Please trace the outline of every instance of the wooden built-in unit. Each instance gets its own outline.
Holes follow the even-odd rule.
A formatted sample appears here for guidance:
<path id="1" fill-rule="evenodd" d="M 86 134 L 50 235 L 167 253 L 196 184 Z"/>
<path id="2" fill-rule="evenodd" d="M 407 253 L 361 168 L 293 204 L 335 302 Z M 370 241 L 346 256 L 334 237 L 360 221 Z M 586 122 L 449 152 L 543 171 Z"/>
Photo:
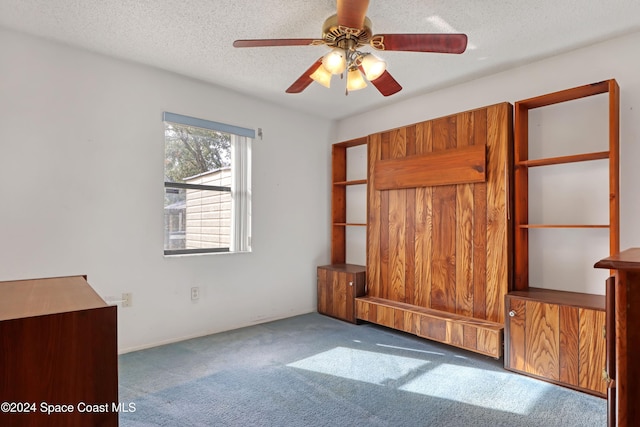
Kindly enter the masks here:
<path id="1" fill-rule="evenodd" d="M 331 264 L 342 264 L 346 263 L 346 228 L 351 226 L 362 227 L 366 226 L 366 223 L 347 223 L 347 187 L 355 185 L 367 185 L 367 178 L 361 179 L 347 180 L 347 154 L 349 148 L 367 144 L 367 137 L 363 137 L 348 141 L 335 144 L 332 145 L 332 186 L 331 211 L 332 225 L 331 252 Z"/>
<path id="2" fill-rule="evenodd" d="M 511 257 L 511 227 L 508 210 L 512 202 L 510 188 L 512 160 L 512 106 L 506 102 L 375 134 L 368 136 L 367 296 L 356 298 L 356 318 L 379 324 L 497 358 L 502 354 L 504 315 L 504 297 L 509 290 Z"/>
<path id="3" fill-rule="evenodd" d="M 0 402 L 13 402 L 21 406 L 18 412 L 0 411 L 0 426 L 118 426 L 118 415 L 111 404 L 118 405 L 117 315 L 115 306 L 108 306 L 89 285 L 83 276 L 0 282 L 0 383 Z M 72 411 L 46 413 L 41 406 L 43 402 L 52 405 L 72 405 Z M 87 407 L 81 405 L 102 405 L 89 412 L 82 411 Z M 24 403 L 34 404 L 25 408 Z"/>
<path id="4" fill-rule="evenodd" d="M 355 298 L 361 296 L 365 295 L 365 267 L 356 265 L 346 264 L 332 264 L 317 267 L 317 309 L 318 313 L 323 314 L 343 320 L 356 323 L 355 308 Z"/>
<path id="5" fill-rule="evenodd" d="M 595 268 L 613 269 L 616 274 L 607 281 L 607 365 L 606 369 L 609 385 L 608 404 L 609 402 L 608 421 L 609 426 L 631 427 L 637 425 L 640 418 L 640 364 L 636 359 L 640 352 L 640 248 L 631 248 L 601 260 L 595 264 Z"/>
<path id="6" fill-rule="evenodd" d="M 355 313 L 355 298 L 365 294 L 365 281 L 366 267 L 347 263 L 347 227 L 366 227 L 366 217 L 360 222 L 347 222 L 347 191 L 350 186 L 362 186 L 367 184 L 366 176 L 349 179 L 347 167 L 350 148 L 366 145 L 369 138 L 364 137 L 332 145 L 331 231 L 331 265 L 317 266 L 317 311 L 322 314 L 357 324 Z"/>
<path id="7" fill-rule="evenodd" d="M 606 296 L 529 287 L 529 233 L 537 229 L 608 229 L 610 253 L 619 252 L 619 87 L 614 79 L 516 102 L 514 131 L 512 127 L 513 106 L 505 103 L 434 119 L 333 145 L 332 238 L 331 259 L 334 264 L 345 264 L 345 229 L 349 226 L 367 226 L 366 295 L 345 291 L 335 272 L 319 270 L 319 308 L 330 315 L 352 321 L 350 299 L 355 297 L 355 318 L 498 358 L 502 355 L 505 330 L 505 368 L 602 397 L 608 394 L 610 402 L 616 401 L 619 419 L 640 416 L 630 408 L 640 398 L 639 371 L 628 363 L 627 348 L 637 350 L 640 317 L 624 310 L 624 301 L 631 301 L 640 312 L 640 293 L 628 288 L 640 283 L 640 250 L 633 253 L 638 263 L 617 272 L 615 328 L 613 328 L 613 290 Z M 605 223 L 529 223 L 529 168 L 604 160 L 608 162 L 609 221 Z M 529 110 L 600 94 L 608 94 L 608 150 L 529 159 Z M 346 187 L 365 183 L 367 187 L 367 223 L 349 224 L 346 220 Z M 349 181 L 346 177 L 347 148 L 367 144 L 367 178 Z M 621 261 L 614 257 L 596 265 L 618 270 Z M 617 371 L 618 381 L 603 381 L 604 366 L 612 379 Z M 332 307 L 331 298 L 337 298 L 339 308 Z M 613 289 L 613 278 L 607 287 Z"/>
<path id="8" fill-rule="evenodd" d="M 605 324 L 605 297 L 601 295 L 591 295 L 574 292 L 551 291 L 529 287 L 529 233 L 536 229 L 552 229 L 567 228 L 587 230 L 597 228 L 609 230 L 609 250 L 611 254 L 619 252 L 619 91 L 616 80 L 606 80 L 521 101 L 515 103 L 514 154 L 515 169 L 514 174 L 515 195 L 514 218 L 515 224 L 514 247 L 514 292 L 507 297 L 506 310 L 510 315 L 507 319 L 505 343 L 505 368 L 601 396 L 606 395 L 606 384 L 602 377 L 602 371 L 605 366 L 605 344 L 602 332 Z M 529 185 L 528 178 L 529 168 L 608 159 L 609 191 L 609 222 L 604 224 L 529 224 Z M 529 159 L 529 111 L 535 109 L 588 97 L 600 94 L 608 94 L 608 151 L 581 153 L 548 158 Z"/>

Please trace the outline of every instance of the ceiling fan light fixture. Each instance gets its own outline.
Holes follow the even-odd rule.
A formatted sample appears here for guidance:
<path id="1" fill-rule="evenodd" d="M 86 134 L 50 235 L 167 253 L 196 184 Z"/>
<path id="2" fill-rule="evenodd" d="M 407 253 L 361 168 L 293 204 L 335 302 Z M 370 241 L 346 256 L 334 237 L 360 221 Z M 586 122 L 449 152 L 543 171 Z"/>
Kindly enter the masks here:
<path id="1" fill-rule="evenodd" d="M 300 93 L 314 81 L 329 87 L 331 78 L 326 73 L 340 75 L 341 80 L 348 74 L 346 95 L 349 90 L 356 90 L 366 87 L 368 79 L 384 97 L 398 93 L 403 88 L 386 69 L 385 61 L 367 52 L 358 51 L 359 48 L 368 46 L 378 51 L 415 52 L 457 54 L 463 53 L 467 49 L 468 38 L 466 34 L 453 32 L 451 26 L 443 29 L 447 31 L 441 34 L 423 33 L 393 33 L 373 34 L 370 19 L 366 16 L 370 0 L 337 0 L 337 12 L 324 21 L 321 38 L 288 38 L 235 40 L 232 45 L 237 48 L 255 47 L 314 46 L 326 46 L 332 50 L 314 62 L 286 91 L 286 93 Z"/>
<path id="2" fill-rule="evenodd" d="M 355 68 L 348 71 L 347 78 L 347 92 L 358 90 L 365 88 L 367 84 L 361 73 L 359 69 Z"/>
<path id="3" fill-rule="evenodd" d="M 326 88 L 330 88 L 330 84 L 332 76 L 330 72 L 326 70 L 324 66 L 318 66 L 317 68 L 309 77 L 318 83 L 326 87 Z"/>
<path id="4" fill-rule="evenodd" d="M 325 69 L 332 74 L 339 74 L 343 73 L 346 67 L 346 54 L 344 50 L 339 48 L 334 48 L 328 53 L 323 57 L 322 62 Z"/>
<path id="5" fill-rule="evenodd" d="M 361 65 L 368 80 L 372 81 L 378 78 L 385 72 L 386 68 L 386 63 L 385 61 L 370 53 L 363 56 L 361 63 Z"/>

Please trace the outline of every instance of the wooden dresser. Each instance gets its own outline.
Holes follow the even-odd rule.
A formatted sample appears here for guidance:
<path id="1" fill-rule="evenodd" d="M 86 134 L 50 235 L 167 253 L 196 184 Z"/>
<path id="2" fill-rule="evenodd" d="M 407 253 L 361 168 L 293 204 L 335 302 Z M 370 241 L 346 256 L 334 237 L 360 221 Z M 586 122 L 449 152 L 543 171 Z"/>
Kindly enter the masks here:
<path id="1" fill-rule="evenodd" d="M 640 421 L 640 365 L 637 358 L 640 353 L 640 248 L 631 248 L 601 260 L 595 264 L 596 268 L 615 270 L 615 275 L 607 281 L 607 373 L 609 389 L 608 399 L 609 403 L 608 425 L 624 427 L 637 426 Z"/>
<path id="2" fill-rule="evenodd" d="M 108 306 L 89 285 L 83 276 L 0 282 L 0 401 L 3 405 L 0 415 L 0 426 L 118 426 L 118 415 L 111 404 L 118 403 L 117 337 L 117 306 Z M 88 407 L 95 412 L 86 412 Z"/>

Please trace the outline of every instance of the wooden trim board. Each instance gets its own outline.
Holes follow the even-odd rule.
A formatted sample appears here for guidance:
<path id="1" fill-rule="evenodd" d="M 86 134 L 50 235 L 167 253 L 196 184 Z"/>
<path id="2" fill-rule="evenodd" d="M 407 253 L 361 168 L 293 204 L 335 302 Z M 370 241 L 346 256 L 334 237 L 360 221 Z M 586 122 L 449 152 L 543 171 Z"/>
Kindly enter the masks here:
<path id="1" fill-rule="evenodd" d="M 471 145 L 463 147 L 387 160 L 381 160 L 375 163 L 374 173 L 375 177 L 374 181 L 376 190 L 383 190 L 457 184 L 482 182 L 486 181 L 486 145 Z"/>

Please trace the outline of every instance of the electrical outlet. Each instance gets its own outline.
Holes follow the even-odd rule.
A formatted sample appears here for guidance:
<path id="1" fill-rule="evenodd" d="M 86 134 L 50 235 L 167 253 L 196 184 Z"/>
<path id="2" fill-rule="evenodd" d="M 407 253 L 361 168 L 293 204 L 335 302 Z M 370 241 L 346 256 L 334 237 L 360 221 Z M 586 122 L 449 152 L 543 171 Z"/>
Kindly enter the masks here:
<path id="1" fill-rule="evenodd" d="M 200 287 L 192 287 L 191 290 L 191 300 L 198 300 L 200 295 L 199 288 Z"/>
<path id="2" fill-rule="evenodd" d="M 123 293 L 122 296 L 122 306 L 123 308 L 132 306 L 132 293 Z"/>

